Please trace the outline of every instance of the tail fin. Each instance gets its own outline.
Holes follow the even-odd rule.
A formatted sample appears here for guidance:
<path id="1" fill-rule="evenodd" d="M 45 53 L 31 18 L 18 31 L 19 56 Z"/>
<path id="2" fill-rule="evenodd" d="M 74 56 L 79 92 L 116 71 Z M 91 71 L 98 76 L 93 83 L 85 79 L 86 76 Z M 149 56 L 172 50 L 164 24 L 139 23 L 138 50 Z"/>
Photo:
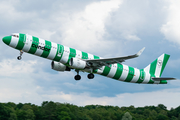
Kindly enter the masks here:
<path id="1" fill-rule="evenodd" d="M 167 63 L 170 56 L 171 55 L 166 54 L 162 54 L 162 55 L 150 64 L 145 68 L 144 67 L 144 71 L 149 72 L 152 76 L 157 77 L 161 77 L 161 75 Z"/>

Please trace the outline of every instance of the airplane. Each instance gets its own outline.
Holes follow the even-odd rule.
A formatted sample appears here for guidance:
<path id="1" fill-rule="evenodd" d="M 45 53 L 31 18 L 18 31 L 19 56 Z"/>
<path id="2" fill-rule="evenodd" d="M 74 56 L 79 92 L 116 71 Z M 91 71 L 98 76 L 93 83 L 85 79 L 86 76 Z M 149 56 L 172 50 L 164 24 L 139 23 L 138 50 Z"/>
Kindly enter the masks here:
<path id="1" fill-rule="evenodd" d="M 79 74 L 80 71 L 90 73 L 86 76 L 90 79 L 94 79 L 94 74 L 98 74 L 117 80 L 125 82 L 144 84 L 167 84 L 167 80 L 173 80 L 176 78 L 161 77 L 161 75 L 167 63 L 170 56 L 171 55 L 165 54 L 163 54 L 150 64 L 146 67 L 143 69 L 139 69 L 135 68 L 122 64 L 123 61 L 130 59 L 135 58 L 141 55 L 145 48 L 141 49 L 137 54 L 122 57 L 108 58 L 103 58 L 78 50 L 59 44 L 52 42 L 27 34 L 17 33 L 13 33 L 12 35 L 3 37 L 2 40 L 5 44 L 20 51 L 20 55 L 16 58 L 21 61 L 23 52 L 25 52 L 42 57 L 53 61 L 51 63 L 51 68 L 54 70 L 62 72 L 67 71 L 71 71 L 73 68 L 77 73 L 74 78 L 75 80 L 79 80 L 82 78 Z"/>

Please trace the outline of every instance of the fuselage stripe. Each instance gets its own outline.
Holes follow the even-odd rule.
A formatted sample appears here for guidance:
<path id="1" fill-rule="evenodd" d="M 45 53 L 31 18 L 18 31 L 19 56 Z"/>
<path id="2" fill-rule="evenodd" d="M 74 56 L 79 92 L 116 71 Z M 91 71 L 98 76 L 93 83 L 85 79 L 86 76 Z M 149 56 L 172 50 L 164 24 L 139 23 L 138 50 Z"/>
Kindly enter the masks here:
<path id="1" fill-rule="evenodd" d="M 126 65 L 122 64 L 123 66 L 123 71 L 119 79 L 119 80 L 123 81 L 127 78 L 129 71 L 129 67 Z"/>
<path id="2" fill-rule="evenodd" d="M 144 70 L 142 68 L 140 71 L 140 75 L 138 81 L 135 83 L 142 83 L 144 81 L 145 75 Z"/>
<path id="3" fill-rule="evenodd" d="M 111 78 L 113 78 L 116 72 L 117 68 L 117 64 L 113 64 L 112 66 L 111 64 L 111 68 L 109 74 L 107 76 Z"/>
<path id="4" fill-rule="evenodd" d="M 9 45 L 10 46 L 14 48 L 16 48 L 17 45 L 19 41 L 19 38 L 15 37 L 12 36 L 11 39 L 11 41 Z"/>
<path id="5" fill-rule="evenodd" d="M 117 64 L 117 69 L 115 74 L 113 78 L 114 79 L 118 80 L 122 74 L 123 69 L 123 65 L 119 64 Z"/>
<path id="6" fill-rule="evenodd" d="M 51 49 L 51 42 L 46 40 L 45 39 L 45 44 L 43 52 L 41 56 L 42 57 L 47 58 L 50 53 Z"/>
<path id="7" fill-rule="evenodd" d="M 36 52 L 34 54 L 38 56 L 41 56 L 43 52 L 43 50 L 45 47 L 45 41 L 44 40 L 39 38 L 39 44 L 38 44 Z M 37 47 L 33 45 L 31 45 L 34 47 Z"/>
<path id="8" fill-rule="evenodd" d="M 82 56 L 82 52 L 78 50 L 76 50 L 76 58 L 80 58 L 81 60 Z"/>
<path id="9" fill-rule="evenodd" d="M 24 40 L 25 42 L 25 44 L 22 50 L 25 52 L 28 52 L 29 53 L 32 43 L 32 36 L 28 35 L 26 35 L 26 40 Z"/>
<path id="10" fill-rule="evenodd" d="M 129 68 L 129 72 L 127 77 L 125 81 L 126 82 L 130 82 L 132 79 L 134 75 L 134 68 L 130 67 Z"/>
<path id="11" fill-rule="evenodd" d="M 26 38 L 25 34 L 19 34 L 19 40 L 17 45 L 15 49 L 22 50 L 24 46 L 24 39 L 26 39 Z"/>
<path id="12" fill-rule="evenodd" d="M 145 73 L 145 77 L 143 82 L 141 83 L 146 84 L 150 81 L 150 74 L 146 72 Z"/>
<path id="13" fill-rule="evenodd" d="M 94 59 L 99 59 L 99 57 L 94 55 Z"/>
<path id="14" fill-rule="evenodd" d="M 109 73 L 112 65 L 110 65 L 110 67 L 105 66 L 105 67 L 102 74 L 100 75 L 107 76 Z"/>
<path id="15" fill-rule="evenodd" d="M 61 59 L 64 52 L 64 46 L 59 44 L 55 44 L 57 45 L 55 49 L 56 49 L 55 52 L 56 50 L 56 54 L 53 60 L 59 62 Z"/>
<path id="16" fill-rule="evenodd" d="M 88 59 L 88 54 L 86 52 L 82 52 L 82 59 Z"/>
<path id="17" fill-rule="evenodd" d="M 94 59 L 94 56 L 93 55 L 88 53 L 88 59 Z"/>
<path id="18" fill-rule="evenodd" d="M 140 72 L 139 69 L 134 68 L 134 75 L 131 81 L 132 83 L 136 83 L 138 80 L 140 76 Z"/>
<path id="19" fill-rule="evenodd" d="M 75 57 L 76 55 L 76 50 L 72 48 L 70 48 L 70 51 L 69 58 Z"/>
<path id="20" fill-rule="evenodd" d="M 30 50 L 29 49 L 28 53 L 34 54 L 36 51 L 38 47 L 39 41 L 40 40 L 36 37 L 33 37 L 32 35 L 32 44 Z"/>
<path id="21" fill-rule="evenodd" d="M 51 48 L 50 53 L 47 58 L 51 60 L 53 60 L 55 58 L 57 51 L 57 44 L 53 42 L 51 42 Z"/>
<path id="22" fill-rule="evenodd" d="M 69 57 L 70 51 L 69 47 L 65 46 L 64 45 L 64 50 L 61 60 L 60 58 L 60 62 L 64 64 L 68 64 Z"/>

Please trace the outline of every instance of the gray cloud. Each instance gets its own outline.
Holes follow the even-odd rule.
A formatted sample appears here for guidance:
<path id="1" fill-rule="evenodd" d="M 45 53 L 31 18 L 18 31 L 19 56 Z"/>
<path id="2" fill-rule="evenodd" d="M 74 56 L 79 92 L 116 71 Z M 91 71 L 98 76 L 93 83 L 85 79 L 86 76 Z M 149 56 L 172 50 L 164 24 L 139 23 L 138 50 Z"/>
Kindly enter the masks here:
<path id="1" fill-rule="evenodd" d="M 176 44 L 180 45 L 180 41 L 179 38 L 180 40 L 179 30 L 180 30 L 178 26 L 180 25 L 179 20 L 180 20 L 180 16 L 179 14 L 180 10 L 179 5 L 180 7 L 180 3 L 177 1 L 171 1 L 169 0 L 166 2 L 170 4 L 166 6 L 165 7 L 164 9 L 166 10 L 167 14 L 166 20 L 165 21 L 166 23 L 162 25 L 161 30 L 161 31 L 165 36 L 165 38 L 171 42 L 176 43 L 174 44 L 178 43 Z"/>

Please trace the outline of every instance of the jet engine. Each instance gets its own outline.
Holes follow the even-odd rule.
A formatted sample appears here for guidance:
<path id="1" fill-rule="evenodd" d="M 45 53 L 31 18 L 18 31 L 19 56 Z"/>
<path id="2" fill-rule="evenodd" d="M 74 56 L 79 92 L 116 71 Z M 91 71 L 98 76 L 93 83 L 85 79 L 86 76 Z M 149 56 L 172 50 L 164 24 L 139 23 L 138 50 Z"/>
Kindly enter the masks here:
<path id="1" fill-rule="evenodd" d="M 53 61 L 51 63 L 51 67 L 53 70 L 65 72 L 63 71 L 70 71 L 71 69 L 63 64 L 59 62 Z"/>
<path id="2" fill-rule="evenodd" d="M 87 65 L 86 66 L 86 61 L 80 60 L 82 59 L 75 58 L 71 58 L 69 62 L 69 65 L 74 68 L 77 69 L 84 69 Z"/>

